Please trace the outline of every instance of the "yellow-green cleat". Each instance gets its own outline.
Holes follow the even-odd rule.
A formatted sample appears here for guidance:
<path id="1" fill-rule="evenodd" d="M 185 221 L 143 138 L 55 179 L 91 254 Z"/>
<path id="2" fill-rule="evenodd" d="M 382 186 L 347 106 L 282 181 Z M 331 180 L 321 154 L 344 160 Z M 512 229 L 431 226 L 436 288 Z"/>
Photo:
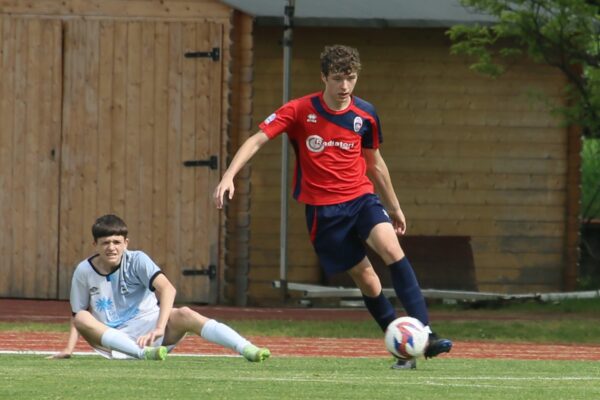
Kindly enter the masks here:
<path id="1" fill-rule="evenodd" d="M 145 347 L 144 350 L 144 359 L 147 360 L 156 360 L 163 361 L 167 358 L 168 351 L 167 347 L 163 346 L 159 346 L 157 347 Z"/>
<path id="2" fill-rule="evenodd" d="M 255 362 L 261 362 L 266 359 L 270 357 L 271 354 L 268 348 L 260 348 L 254 345 L 248 345 L 243 349 L 242 354 L 248 361 Z"/>

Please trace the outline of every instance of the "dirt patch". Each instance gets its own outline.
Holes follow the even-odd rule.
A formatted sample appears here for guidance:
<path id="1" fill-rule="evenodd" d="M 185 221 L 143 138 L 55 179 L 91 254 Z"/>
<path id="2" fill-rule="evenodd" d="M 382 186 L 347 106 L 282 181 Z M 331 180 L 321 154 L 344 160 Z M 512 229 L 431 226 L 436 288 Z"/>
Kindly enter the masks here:
<path id="1" fill-rule="evenodd" d="M 470 342 L 455 342 L 451 353 L 443 356 L 453 358 L 488 358 L 542 360 L 583 360 L 600 361 L 600 346 L 553 345 L 545 345 L 522 343 Z M 272 337 L 249 337 L 257 345 L 269 347 L 275 356 L 346 357 L 384 357 L 389 356 L 383 345 L 383 340 L 373 339 L 305 338 Z M 370 315 L 363 309 L 318 309 L 296 308 L 248 308 L 226 307 L 191 306 L 197 311 L 206 316 L 224 321 L 248 319 L 261 320 L 270 319 L 291 320 L 370 320 Z M 71 314 L 69 303 L 65 301 L 44 301 L 9 299 L 0 299 L 0 321 L 28 321 L 65 323 L 69 321 Z M 28 332 L 6 332 L 0 332 L 0 351 L 60 351 L 66 344 L 68 333 Z M 187 353 L 203 355 L 234 355 L 231 350 L 210 343 L 196 336 L 189 336 L 177 348 L 174 353 Z M 472 319 L 518 319 L 507 314 L 490 318 L 490 314 L 485 318 L 485 312 L 466 312 L 462 313 L 432 314 L 432 320 Z M 76 347 L 76 351 L 86 352 L 93 349 L 81 338 Z M 528 315 L 527 319 L 535 318 Z"/>
<path id="2" fill-rule="evenodd" d="M 503 343 L 471 342 L 455 342 L 452 352 L 442 356 L 452 358 L 477 359 L 487 358 L 492 359 L 554 360 L 581 360 L 600 361 L 600 346 L 545 345 L 521 343 L 517 344 Z M 311 357 L 389 357 L 382 340 L 372 339 L 301 338 L 273 337 L 248 337 L 257 345 L 269 347 L 274 356 Z M 41 352 L 53 351 L 57 352 L 63 348 L 68 337 L 68 333 L 16 332 L 0 332 L 0 351 L 34 351 Z M 189 336 L 175 349 L 174 354 L 223 355 L 235 355 L 232 351 L 221 346 L 210 343 L 196 336 Z M 84 340 L 80 339 L 76 347 L 75 352 L 88 352 L 93 350 Z"/>

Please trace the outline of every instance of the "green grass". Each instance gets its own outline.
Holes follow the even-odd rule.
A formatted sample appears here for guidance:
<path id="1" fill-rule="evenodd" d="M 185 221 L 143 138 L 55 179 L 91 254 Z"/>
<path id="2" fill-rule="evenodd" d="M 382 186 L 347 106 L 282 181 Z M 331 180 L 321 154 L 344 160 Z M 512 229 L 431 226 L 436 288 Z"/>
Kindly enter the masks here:
<path id="1" fill-rule="evenodd" d="M 170 357 L 164 362 L 110 361 L 97 356 L 75 356 L 68 360 L 46 360 L 43 356 L 23 355 L 0 355 L 0 399 L 239 399 L 383 399 L 387 398 L 440 400 L 503 399 L 551 400 L 600 398 L 600 363 L 579 361 L 535 361 L 456 359 L 442 357 L 431 360 L 419 360 L 417 371 L 391 371 L 392 358 L 358 358 L 274 357 L 261 364 L 249 363 L 239 357 Z M 442 317 L 435 321 L 436 330 L 456 340 L 489 340 L 567 343 L 598 343 L 600 336 L 599 300 L 587 301 L 570 301 L 552 304 L 519 304 L 498 306 L 434 305 L 432 311 Z M 372 320 L 360 321 L 325 321 L 237 320 L 225 321 L 246 336 L 344 337 L 381 338 L 381 333 Z M 0 330 L 68 332 L 68 324 L 14 323 L 0 323 Z"/>
<path id="2" fill-rule="evenodd" d="M 437 359 L 419 362 L 419 369 L 411 371 L 390 370 L 390 358 L 355 359 L 275 357 L 262 364 L 249 363 L 240 358 L 210 357 L 169 357 L 165 362 L 109 361 L 96 356 L 82 356 L 67 360 L 46 360 L 39 356 L 0 356 L 0 398 L 5 399 L 229 399 L 380 399 L 386 398 L 442 400 L 495 399 L 528 400 L 581 399 L 600 398 L 600 364 L 594 362 L 477 360 Z"/>

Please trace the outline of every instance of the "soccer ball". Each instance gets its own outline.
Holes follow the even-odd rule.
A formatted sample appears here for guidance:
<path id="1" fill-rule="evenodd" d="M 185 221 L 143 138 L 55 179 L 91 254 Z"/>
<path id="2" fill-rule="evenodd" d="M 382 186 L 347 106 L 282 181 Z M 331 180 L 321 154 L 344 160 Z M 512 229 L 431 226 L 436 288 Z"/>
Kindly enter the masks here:
<path id="1" fill-rule="evenodd" d="M 404 360 L 415 358 L 423 355 L 428 344 L 429 337 L 429 333 L 420 321 L 411 317 L 400 317 L 391 322 L 386 329 L 385 338 L 385 344 L 388 351 L 398 358 Z"/>

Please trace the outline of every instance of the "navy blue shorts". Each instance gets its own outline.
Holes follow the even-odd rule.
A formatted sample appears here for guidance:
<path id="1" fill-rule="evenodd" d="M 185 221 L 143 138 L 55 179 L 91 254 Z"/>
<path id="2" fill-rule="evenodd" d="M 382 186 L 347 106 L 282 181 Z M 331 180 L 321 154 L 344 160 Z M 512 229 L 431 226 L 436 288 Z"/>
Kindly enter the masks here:
<path id="1" fill-rule="evenodd" d="M 329 275 L 346 271 L 360 262 L 367 254 L 364 242 L 368 237 L 373 227 L 378 224 L 384 222 L 392 223 L 377 195 L 367 194 L 353 200 L 339 204 L 323 206 L 306 205 L 306 221 L 311 240 L 325 273 Z"/>

